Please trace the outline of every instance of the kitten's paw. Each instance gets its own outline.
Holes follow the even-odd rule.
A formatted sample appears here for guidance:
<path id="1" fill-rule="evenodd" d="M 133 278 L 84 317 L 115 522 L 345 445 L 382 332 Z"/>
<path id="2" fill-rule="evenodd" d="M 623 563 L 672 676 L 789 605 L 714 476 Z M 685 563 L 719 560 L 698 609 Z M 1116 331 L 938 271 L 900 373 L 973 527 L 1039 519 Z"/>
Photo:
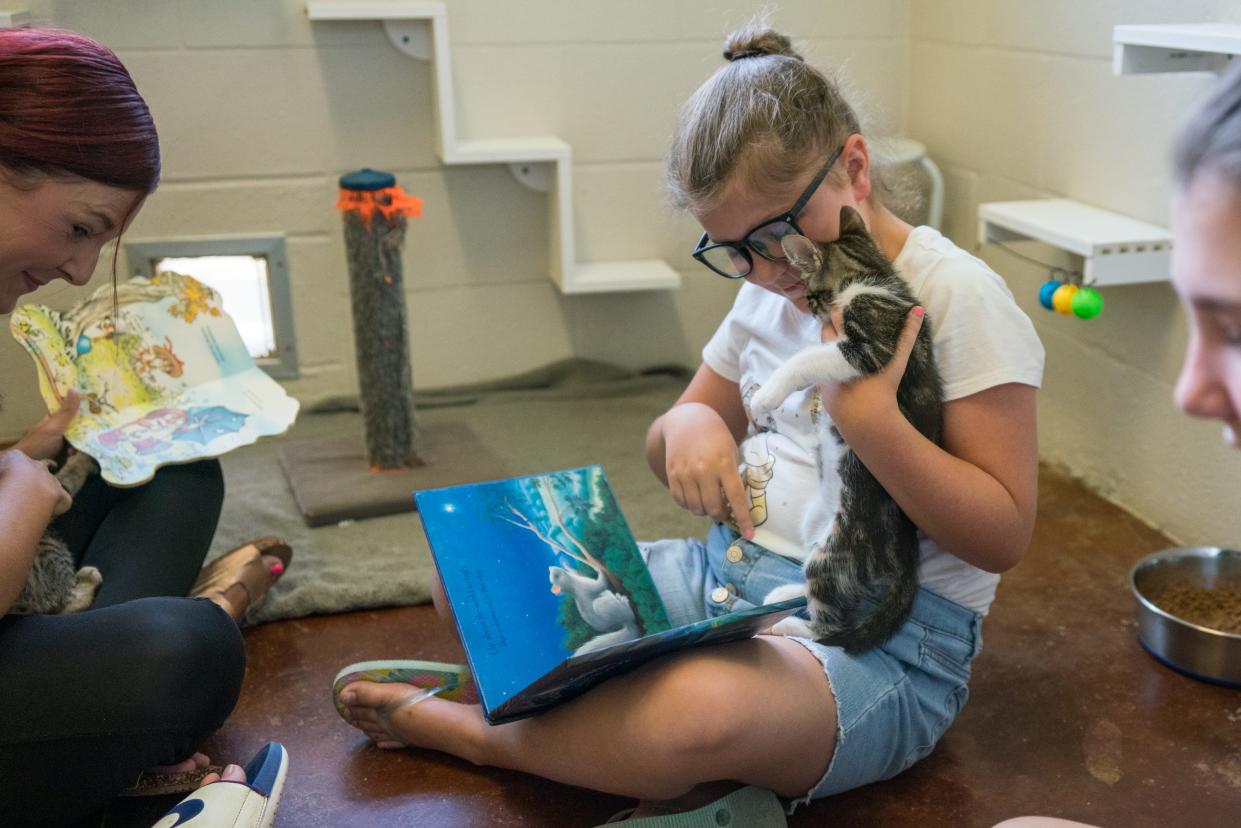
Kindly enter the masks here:
<path id="1" fill-rule="evenodd" d="M 765 418 L 782 403 L 787 394 L 780 395 L 776 387 L 770 385 L 759 389 L 750 399 L 749 408 L 751 418 L 755 423 Z"/>
<path id="2" fill-rule="evenodd" d="M 92 604 L 96 594 L 102 582 L 101 572 L 93 566 L 84 566 L 77 571 L 75 584 L 65 604 L 58 612 L 64 614 L 78 612 L 89 608 Z"/>
<path id="3" fill-rule="evenodd" d="M 782 585 L 773 589 L 767 593 L 763 600 L 764 605 L 772 604 L 795 598 L 804 597 L 807 595 L 806 585 L 798 583 L 791 583 Z"/>
<path id="4" fill-rule="evenodd" d="M 75 451 L 68 456 L 64 463 L 54 474 L 69 494 L 74 495 L 78 493 L 85 482 L 91 475 L 98 472 L 99 468 L 95 460 L 90 456 L 82 452 Z"/>
<path id="5" fill-rule="evenodd" d="M 770 634 L 791 637 L 814 639 L 815 635 L 808 621 L 796 616 L 790 616 L 776 623 L 770 630 Z"/>

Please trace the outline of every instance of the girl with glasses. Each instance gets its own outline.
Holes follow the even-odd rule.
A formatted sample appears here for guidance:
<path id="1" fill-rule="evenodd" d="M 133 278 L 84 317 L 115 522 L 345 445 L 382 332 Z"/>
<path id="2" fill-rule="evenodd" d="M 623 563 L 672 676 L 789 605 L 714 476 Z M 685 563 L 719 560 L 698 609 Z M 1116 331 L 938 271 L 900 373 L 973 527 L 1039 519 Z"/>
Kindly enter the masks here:
<path id="1" fill-rule="evenodd" d="M 671 192 L 705 229 L 692 255 L 717 275 L 743 281 L 733 309 L 703 351 L 703 363 L 679 400 L 649 428 L 647 462 L 680 506 L 714 521 L 706 540 L 666 540 L 643 547 L 674 626 L 754 605 L 778 584 L 803 581 L 801 519 L 806 510 L 819 509 L 813 419 L 825 414 L 922 532 L 921 585 L 912 616 L 887 644 L 857 656 L 808 640 L 771 636 L 681 653 L 619 678 L 532 719 L 489 728 L 478 709 L 433 698 L 401 707 L 414 688 L 358 682 L 345 690 L 354 722 L 382 745 L 410 744 L 447 751 L 478 763 L 515 768 L 576 785 L 647 799 L 674 799 L 720 779 L 768 789 L 786 798 L 786 807 L 893 776 L 928 754 L 965 701 L 971 662 L 980 647 L 979 630 L 1001 572 L 1021 560 L 1034 523 L 1037 473 L 1035 390 L 1041 381 L 1044 350 L 999 276 L 929 227 L 912 228 L 883 206 L 858 118 L 833 84 L 791 50 L 788 39 L 756 24 L 729 38 L 725 64 L 694 93 L 683 110 L 667 166 Z M 943 448 L 926 440 L 899 414 L 894 396 L 921 320 L 915 312 L 905 330 L 902 351 L 882 374 L 843 386 L 797 391 L 775 413 L 775 428 L 758 428 L 747 418 L 746 397 L 795 352 L 837 335 L 809 314 L 799 273 L 783 258 L 779 239 L 792 232 L 826 243 L 837 237 L 843 205 L 858 209 L 882 252 L 906 278 L 934 324 L 936 356 L 946 391 Z"/>

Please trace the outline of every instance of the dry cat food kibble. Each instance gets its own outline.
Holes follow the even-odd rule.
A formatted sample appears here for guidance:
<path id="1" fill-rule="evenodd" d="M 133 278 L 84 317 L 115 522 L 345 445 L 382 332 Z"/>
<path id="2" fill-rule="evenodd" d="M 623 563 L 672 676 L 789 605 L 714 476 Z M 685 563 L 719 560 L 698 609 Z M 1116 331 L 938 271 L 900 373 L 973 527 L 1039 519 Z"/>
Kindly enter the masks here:
<path id="1" fill-rule="evenodd" d="M 1241 586 L 1230 588 L 1206 588 L 1183 585 L 1167 585 L 1151 590 L 1147 598 L 1159 608 L 1179 618 L 1200 626 L 1228 633 L 1241 634 Z"/>

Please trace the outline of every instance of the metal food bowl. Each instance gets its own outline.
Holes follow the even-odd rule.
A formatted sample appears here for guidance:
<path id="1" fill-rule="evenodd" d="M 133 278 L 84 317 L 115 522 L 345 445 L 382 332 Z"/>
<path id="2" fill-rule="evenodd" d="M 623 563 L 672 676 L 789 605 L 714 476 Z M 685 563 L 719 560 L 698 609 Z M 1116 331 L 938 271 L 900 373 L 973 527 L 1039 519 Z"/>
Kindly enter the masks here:
<path id="1" fill-rule="evenodd" d="M 1155 604 L 1148 596 L 1167 586 L 1185 586 L 1204 589 L 1241 588 L 1241 551 L 1216 548 L 1197 547 L 1169 549 L 1145 556 L 1135 564 L 1130 573 L 1131 586 L 1138 603 L 1138 628 L 1140 643 L 1157 659 L 1176 670 L 1199 679 L 1241 688 L 1241 635 L 1224 632 L 1192 623 Z"/>

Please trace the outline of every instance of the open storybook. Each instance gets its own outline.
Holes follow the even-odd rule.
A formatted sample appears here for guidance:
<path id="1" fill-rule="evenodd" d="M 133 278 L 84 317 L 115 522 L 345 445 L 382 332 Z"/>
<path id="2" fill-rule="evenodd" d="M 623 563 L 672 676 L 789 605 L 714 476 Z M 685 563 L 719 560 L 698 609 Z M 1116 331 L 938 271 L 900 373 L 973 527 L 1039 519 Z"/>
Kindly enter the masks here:
<path id="1" fill-rule="evenodd" d="M 525 717 L 577 695 L 613 675 L 630 670 L 655 657 L 693 646 L 748 638 L 806 605 L 803 597 L 672 628 L 656 588 L 601 466 L 596 466 L 417 492 L 414 496 L 438 571 L 459 631 L 487 720 L 494 724 Z"/>
<path id="2" fill-rule="evenodd" d="M 136 277 L 113 288 L 107 284 L 64 313 L 39 304 L 23 304 L 11 315 L 10 331 L 37 363 L 40 392 L 50 411 L 58 409 L 68 389 L 76 389 L 83 400 L 78 414 L 70 424 L 65 437 L 75 447 L 98 460 L 104 480 L 119 486 L 134 486 L 150 480 L 159 466 L 217 456 L 266 436 L 285 432 L 295 419 L 299 403 L 255 364 L 216 292 L 192 277 L 165 271 L 150 278 Z"/>

